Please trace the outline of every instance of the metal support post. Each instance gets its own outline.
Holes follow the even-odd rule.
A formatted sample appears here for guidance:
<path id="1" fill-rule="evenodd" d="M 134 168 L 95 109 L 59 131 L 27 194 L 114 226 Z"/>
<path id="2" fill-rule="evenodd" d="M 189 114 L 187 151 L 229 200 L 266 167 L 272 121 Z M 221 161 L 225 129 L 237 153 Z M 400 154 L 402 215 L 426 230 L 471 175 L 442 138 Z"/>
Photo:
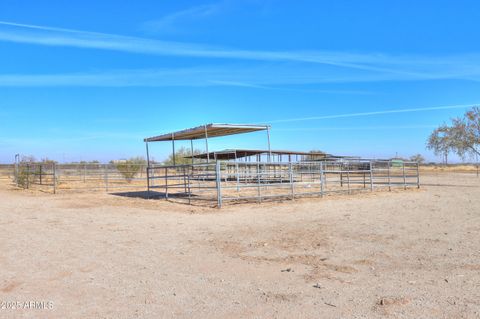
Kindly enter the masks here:
<path id="1" fill-rule="evenodd" d="M 191 163 L 193 166 L 194 162 L 194 158 L 193 156 L 194 156 L 193 141 L 192 139 L 190 140 L 191 144 L 190 142 L 191 146 Z"/>
<path id="2" fill-rule="evenodd" d="M 389 160 L 387 163 L 388 167 L 387 168 L 388 174 L 387 172 L 388 176 L 388 186 L 390 192 L 391 190 L 391 178 L 390 171 L 391 163 Z"/>
<path id="3" fill-rule="evenodd" d="M 321 194 L 322 198 L 324 195 L 324 179 L 323 168 L 323 164 L 324 163 L 320 162 L 320 178 Z"/>
<path id="4" fill-rule="evenodd" d="M 168 199 L 168 168 L 165 167 L 165 199 Z"/>
<path id="5" fill-rule="evenodd" d="M 351 193 L 350 188 L 350 164 L 348 164 L 347 169 L 347 186 L 348 194 L 350 194 Z"/>
<path id="6" fill-rule="evenodd" d="M 374 189 L 373 174 L 373 165 L 372 161 L 369 162 L 370 166 L 369 164 L 370 170 L 370 188 L 372 192 Z"/>
<path id="7" fill-rule="evenodd" d="M 105 188 L 107 193 L 109 189 L 108 186 L 108 169 L 107 165 L 109 164 L 104 164 L 104 174 Z"/>
<path id="8" fill-rule="evenodd" d="M 416 165 L 417 181 L 417 188 L 420 188 L 420 183 L 419 168 L 419 164 L 417 161 Z M 477 167 L 477 175 L 478 173 L 478 165 Z"/>
<path id="9" fill-rule="evenodd" d="M 215 164 L 216 178 L 217 197 L 217 207 L 220 208 L 222 207 L 222 201 L 221 182 L 221 169 L 220 164 L 222 164 L 218 161 L 217 160 Z"/>
<path id="10" fill-rule="evenodd" d="M 211 162 L 210 161 L 210 159 L 208 147 L 208 130 L 206 125 L 204 126 L 205 136 L 206 147 L 207 159 L 207 163 Z"/>
<path id="11" fill-rule="evenodd" d="M 53 163 L 53 193 L 56 194 L 57 182 L 56 169 L 56 165 L 57 164 Z"/>
<path id="12" fill-rule="evenodd" d="M 294 184 L 293 175 L 292 164 L 290 161 L 289 166 L 289 179 L 291 187 L 291 195 L 292 201 L 295 197 L 294 190 Z"/>
<path id="13" fill-rule="evenodd" d="M 149 170 L 150 172 L 150 168 L 148 165 L 146 168 L 147 187 L 147 198 L 150 199 L 150 174 Z"/>
<path id="14" fill-rule="evenodd" d="M 271 160 L 272 154 L 271 150 L 270 137 L 270 126 L 267 127 L 267 132 L 268 148 L 268 162 L 272 161 Z"/>

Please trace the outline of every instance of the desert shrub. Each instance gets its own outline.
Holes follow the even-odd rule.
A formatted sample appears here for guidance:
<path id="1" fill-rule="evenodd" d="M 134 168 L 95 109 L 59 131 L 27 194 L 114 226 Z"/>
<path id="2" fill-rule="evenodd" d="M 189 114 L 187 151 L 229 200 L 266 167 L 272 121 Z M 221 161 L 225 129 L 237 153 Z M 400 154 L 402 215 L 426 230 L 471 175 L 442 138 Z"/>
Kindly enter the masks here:
<path id="1" fill-rule="evenodd" d="M 125 179 L 126 181 L 130 183 L 133 179 L 140 171 L 144 166 L 145 166 L 146 162 L 143 158 L 139 157 L 135 157 L 127 160 L 116 162 L 114 164 L 116 168 Z"/>
<path id="2" fill-rule="evenodd" d="M 23 156 L 18 164 L 17 179 L 17 183 L 19 187 L 24 188 L 28 188 L 29 184 L 30 184 L 34 183 L 37 175 L 35 173 L 35 169 L 37 169 L 34 164 L 36 160 L 33 156 Z"/>

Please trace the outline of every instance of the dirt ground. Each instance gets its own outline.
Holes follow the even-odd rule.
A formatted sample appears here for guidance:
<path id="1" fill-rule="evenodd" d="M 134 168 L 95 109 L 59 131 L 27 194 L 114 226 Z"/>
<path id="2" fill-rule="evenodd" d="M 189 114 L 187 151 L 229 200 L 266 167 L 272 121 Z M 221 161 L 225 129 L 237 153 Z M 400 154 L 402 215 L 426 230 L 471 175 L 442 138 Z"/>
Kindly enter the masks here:
<path id="1" fill-rule="evenodd" d="M 271 203 L 233 205 L 222 209 L 200 208 L 158 200 L 149 200 L 104 194 L 51 194 L 14 190 L 5 183 L 0 185 L 0 318 L 322 318 L 480 318 L 480 179 L 471 174 L 446 173 L 422 176 L 422 189 L 367 193 Z M 30 301 L 44 304 L 46 309 L 27 309 Z"/>

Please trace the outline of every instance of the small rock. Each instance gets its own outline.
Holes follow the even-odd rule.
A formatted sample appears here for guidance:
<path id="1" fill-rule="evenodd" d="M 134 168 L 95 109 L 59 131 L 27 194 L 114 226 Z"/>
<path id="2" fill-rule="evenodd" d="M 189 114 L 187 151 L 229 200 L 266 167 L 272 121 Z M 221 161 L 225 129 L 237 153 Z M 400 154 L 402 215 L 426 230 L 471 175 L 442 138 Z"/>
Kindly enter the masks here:
<path id="1" fill-rule="evenodd" d="M 319 283 L 315 283 L 317 284 L 313 285 L 314 288 L 321 289 L 322 287 Z"/>
<path id="2" fill-rule="evenodd" d="M 290 268 L 286 268 L 288 269 L 281 270 L 281 272 L 292 272 L 294 271 Z"/>

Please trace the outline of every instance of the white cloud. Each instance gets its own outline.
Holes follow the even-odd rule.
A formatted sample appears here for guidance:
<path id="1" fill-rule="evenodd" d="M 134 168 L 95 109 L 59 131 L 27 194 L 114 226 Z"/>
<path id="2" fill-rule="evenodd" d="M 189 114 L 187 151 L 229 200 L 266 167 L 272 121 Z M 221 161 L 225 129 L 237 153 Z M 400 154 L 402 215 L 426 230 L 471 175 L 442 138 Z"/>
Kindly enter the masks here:
<path id="1" fill-rule="evenodd" d="M 182 28 L 182 24 L 211 17 L 220 13 L 226 8 L 226 1 L 202 5 L 192 7 L 169 14 L 159 19 L 145 22 L 142 26 L 142 30 L 158 33 L 173 32 L 177 32 Z"/>
<path id="2" fill-rule="evenodd" d="M 480 104 L 456 105 L 427 107 L 404 108 L 389 110 L 383 110 L 368 112 L 362 112 L 339 114 L 329 115 L 315 116 L 299 118 L 293 118 L 277 120 L 272 120 L 268 123 L 279 123 L 296 122 L 309 121 L 331 119 L 345 118 L 360 117 L 392 114 L 421 112 L 442 110 L 449 109 L 466 109 L 472 107 L 476 105 L 480 105 Z"/>
<path id="3" fill-rule="evenodd" d="M 458 78 L 478 81 L 480 73 L 480 55 L 476 54 L 468 55 L 437 57 L 433 56 L 395 56 L 383 54 L 369 53 L 364 54 L 345 52 L 317 51 L 264 51 L 231 49 L 199 44 L 164 41 L 143 38 L 75 30 L 6 22 L 0 21 L 0 41 L 4 41 L 51 46 L 60 46 L 108 50 L 141 54 L 179 56 L 218 59 L 283 62 L 284 63 L 290 62 L 306 64 L 316 64 L 337 67 L 341 69 L 363 71 L 367 74 L 352 75 L 353 81 L 375 78 L 382 78 L 404 80 L 416 80 L 452 78 Z M 329 82 L 336 82 L 335 76 Z M 336 81 L 343 81 L 342 77 Z"/>

